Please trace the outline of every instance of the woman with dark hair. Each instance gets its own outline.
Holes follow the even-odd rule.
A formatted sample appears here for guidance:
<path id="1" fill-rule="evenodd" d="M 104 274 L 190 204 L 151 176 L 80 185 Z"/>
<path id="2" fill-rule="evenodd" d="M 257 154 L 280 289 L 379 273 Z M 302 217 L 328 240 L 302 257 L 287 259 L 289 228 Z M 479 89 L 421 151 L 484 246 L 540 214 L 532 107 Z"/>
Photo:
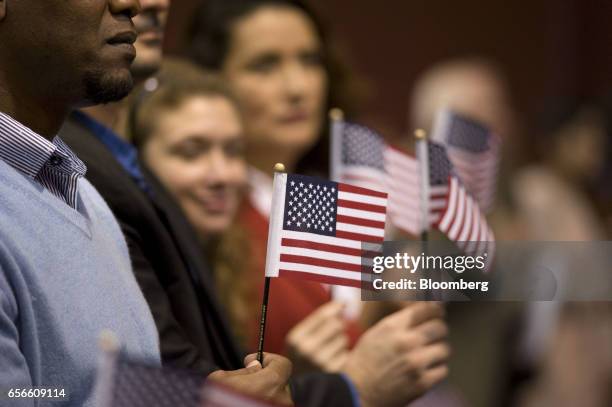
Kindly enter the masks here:
<path id="1" fill-rule="evenodd" d="M 188 31 L 188 35 L 191 45 L 189 51 L 190 57 L 205 69 L 223 74 L 230 81 L 237 76 L 236 69 L 228 66 L 237 50 L 241 50 L 240 44 L 236 44 L 235 26 L 247 16 L 262 8 L 293 9 L 304 16 L 309 27 L 317 42 L 317 47 L 301 55 L 302 63 L 320 67 L 326 80 L 322 90 L 321 113 L 317 118 L 321 123 L 313 133 L 317 136 L 314 144 L 303 150 L 297 162 L 295 169 L 303 173 L 326 175 L 328 171 L 328 152 L 327 117 L 325 113 L 332 107 L 341 107 L 350 116 L 355 110 L 356 100 L 362 99 L 363 90 L 358 87 L 346 65 L 338 58 L 337 51 L 330 42 L 322 21 L 310 6 L 299 0 L 210 0 L 203 2 L 197 11 L 192 24 Z M 271 65 L 271 61 L 253 61 L 254 65 L 248 70 L 264 72 L 266 64 Z M 289 19 L 287 29 L 292 30 L 291 23 Z M 236 84 L 235 89 L 240 90 L 240 86 Z M 258 62 L 261 66 L 255 66 Z"/>
<path id="2" fill-rule="evenodd" d="M 312 10 L 304 2 L 288 0 L 234 0 L 230 1 L 206 1 L 199 10 L 191 30 L 192 56 L 203 68 L 215 71 L 223 77 L 241 104 L 246 142 L 246 159 L 249 164 L 249 192 L 239 214 L 239 221 L 248 237 L 250 266 L 243 272 L 254 288 L 253 298 L 261 299 L 272 183 L 271 178 L 274 163 L 283 162 L 290 173 L 298 171 L 327 175 L 326 113 L 330 105 L 340 103 L 336 86 L 342 82 L 335 79 L 340 72 L 330 53 L 324 30 Z M 346 358 L 349 342 L 359 335 L 357 324 L 343 320 L 341 306 L 331 302 L 330 288 L 319 283 L 274 279 L 271 285 L 266 350 L 292 355 L 294 361 L 302 357 L 315 367 L 327 370 L 338 370 Z M 254 306 L 247 330 L 250 346 L 256 346 L 259 308 Z M 309 315 L 307 322 L 298 326 Z"/>

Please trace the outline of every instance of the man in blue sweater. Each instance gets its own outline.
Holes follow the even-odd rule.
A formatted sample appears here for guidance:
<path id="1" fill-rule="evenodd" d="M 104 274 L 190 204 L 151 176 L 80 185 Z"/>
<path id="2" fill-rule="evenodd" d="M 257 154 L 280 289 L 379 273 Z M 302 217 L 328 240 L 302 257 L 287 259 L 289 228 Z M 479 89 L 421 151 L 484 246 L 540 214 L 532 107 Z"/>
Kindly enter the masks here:
<path id="1" fill-rule="evenodd" d="M 98 336 L 107 328 L 119 337 L 124 351 L 131 356 L 154 365 L 160 363 L 158 335 L 151 314 L 132 273 L 126 242 L 111 211 L 95 189 L 83 177 L 87 168 L 56 135 L 69 111 L 75 107 L 119 100 L 131 90 L 133 83 L 130 67 L 135 55 L 136 34 L 131 18 L 140 10 L 138 0 L 0 0 L 0 405 L 36 405 L 46 401 L 63 401 L 62 406 L 93 406 L 92 387 L 96 368 Z M 290 364 L 280 361 L 283 366 L 272 385 L 284 389 Z"/>
<path id="2" fill-rule="evenodd" d="M 89 406 L 93 404 L 92 390 L 98 353 L 97 344 L 100 333 L 107 328 L 117 335 L 126 354 L 153 365 L 160 363 L 158 334 L 148 306 L 134 278 L 125 240 L 113 215 L 94 187 L 83 177 L 87 169 L 81 160 L 56 136 L 69 111 L 76 107 L 117 101 L 127 95 L 133 86 L 131 65 L 136 53 L 133 44 L 137 37 L 132 18 L 140 9 L 139 0 L 0 0 L 0 405 L 37 405 L 45 401 L 62 401 L 69 406 Z M 290 369 L 289 361 L 270 355 L 264 365 L 236 371 L 235 376 L 248 373 L 272 393 L 284 391 Z"/>

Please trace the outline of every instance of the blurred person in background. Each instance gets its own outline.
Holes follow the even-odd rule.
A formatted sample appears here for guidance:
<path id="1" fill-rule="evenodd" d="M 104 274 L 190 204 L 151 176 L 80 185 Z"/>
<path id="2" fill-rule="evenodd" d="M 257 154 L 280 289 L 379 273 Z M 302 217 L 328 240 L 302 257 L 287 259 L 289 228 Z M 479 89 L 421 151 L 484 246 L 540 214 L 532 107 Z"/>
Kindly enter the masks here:
<path id="1" fill-rule="evenodd" d="M 605 225 L 607 230 L 607 239 L 612 238 L 612 92 L 608 91 L 602 102 L 602 110 L 605 121 L 605 139 L 606 145 L 604 163 L 604 169 L 600 175 L 596 195 L 596 201 L 600 212 L 606 221 Z"/>
<path id="2" fill-rule="evenodd" d="M 557 103 L 552 114 L 548 115 L 544 129 L 534 143 L 537 161 L 517 172 L 512 179 L 512 193 L 518 210 L 524 220 L 527 239 L 535 241 L 589 241 L 606 240 L 605 223 L 597 211 L 593 199 L 596 182 L 604 167 L 605 153 L 605 123 L 602 111 L 596 104 L 579 101 Z M 578 342 L 603 340 L 596 328 L 597 324 L 610 324 L 603 317 L 609 318 L 609 313 L 598 313 L 588 302 L 570 305 L 553 302 L 537 302 L 531 304 L 525 314 L 525 331 L 519 346 L 518 362 L 527 374 L 526 379 L 533 378 L 536 382 L 533 397 L 557 397 L 565 392 L 566 401 L 580 399 L 586 389 L 578 386 L 566 386 L 563 381 L 570 381 L 578 372 L 574 370 L 552 373 L 551 370 L 564 365 L 573 365 L 577 360 L 583 358 L 577 366 L 584 368 L 595 346 L 584 352 L 573 348 Z M 557 255 L 555 274 L 562 278 L 565 273 L 573 273 L 588 265 L 585 261 Z M 576 323 L 576 315 L 588 316 L 585 323 Z M 544 382 L 554 382 L 554 386 L 546 389 Z M 540 254 L 541 258 L 547 257 L 545 252 Z M 601 281 L 598 285 L 603 286 L 605 282 Z M 563 389 L 553 389 L 560 385 Z"/>
<path id="3" fill-rule="evenodd" d="M 466 57 L 441 62 L 427 69 L 416 81 L 409 102 L 408 122 L 410 128 L 422 128 L 430 132 L 439 109 L 447 108 L 483 123 L 502 139 L 502 158 L 498 188 L 498 195 L 490 221 L 498 239 L 510 239 L 519 238 L 523 234 L 522 223 L 514 210 L 512 198 L 509 194 L 511 173 L 522 164 L 519 115 L 513 107 L 509 86 L 499 66 L 493 61 L 479 57 Z"/>
<path id="4" fill-rule="evenodd" d="M 251 304 L 250 315 L 244 326 L 250 347 L 258 342 L 258 304 L 262 294 L 270 199 L 272 192 L 272 170 L 275 163 L 282 162 L 289 172 L 300 171 L 327 175 L 327 154 L 318 154 L 326 149 L 325 127 L 328 107 L 338 99 L 333 61 L 323 29 L 315 14 L 301 1 L 248 1 L 206 1 L 200 9 L 192 27 L 192 53 L 195 61 L 205 68 L 221 75 L 239 100 L 243 114 L 246 145 L 245 156 L 249 166 L 249 192 L 239 215 L 239 222 L 247 236 L 250 262 L 244 269 L 243 277 L 249 281 Z M 340 304 L 326 304 L 331 300 L 330 289 L 320 283 L 274 279 L 271 284 L 266 343 L 271 351 L 304 356 L 323 369 L 337 368 L 350 343 L 354 343 L 360 331 L 356 323 L 343 321 Z M 321 359 L 319 350 L 327 344 L 332 356 Z M 314 320 L 298 329 L 297 324 L 312 313 Z M 305 158 L 312 171 L 307 171 L 300 163 L 313 149 L 318 151 Z"/>
<path id="5" fill-rule="evenodd" d="M 525 407 L 548 406 L 571 407 L 575 406 L 592 407 L 603 407 L 612 405 L 612 395 L 610 391 L 612 382 L 612 308 L 609 302 L 590 303 L 576 302 L 565 304 L 556 327 L 556 332 L 551 338 L 542 361 L 540 371 L 533 381 L 526 386 L 517 399 L 516 406 Z"/>
<path id="6" fill-rule="evenodd" d="M 410 128 L 422 128 L 430 133 L 438 110 L 447 108 L 478 121 L 489 127 L 502 141 L 502 160 L 497 188 L 497 195 L 492 212 L 488 217 L 497 240 L 510 240 L 526 238 L 524 223 L 511 195 L 511 189 L 513 173 L 522 161 L 520 154 L 521 148 L 519 115 L 513 107 L 509 86 L 499 66 L 493 61 L 480 57 L 467 57 L 442 61 L 426 69 L 416 81 L 409 99 L 408 122 Z M 480 303 L 448 303 L 451 342 L 454 350 L 451 360 L 452 369 L 449 381 L 453 388 L 461 393 L 469 406 L 503 405 L 507 390 L 512 374 L 512 350 L 517 340 L 516 327 L 520 320 L 522 306 L 517 303 L 489 303 L 484 309 Z"/>
<path id="7" fill-rule="evenodd" d="M 537 162 L 523 169 L 514 176 L 512 189 L 518 208 L 525 218 L 528 236 L 534 240 L 570 240 L 579 241 L 602 240 L 606 237 L 602 221 L 591 199 L 597 181 L 605 166 L 606 136 L 605 118 L 602 111 L 597 104 L 579 101 L 559 102 L 553 113 L 549 115 L 543 134 L 535 140 L 534 144 L 537 155 Z"/>
<path id="8" fill-rule="evenodd" d="M 605 237 L 601 220 L 597 215 L 587 193 L 602 170 L 604 145 L 602 116 L 594 106 L 574 104 L 551 115 L 545 135 L 529 141 L 529 151 L 524 150 L 524 144 L 518 136 L 520 128 L 517 115 L 510 103 L 509 88 L 496 65 L 481 58 L 467 58 L 443 62 L 427 70 L 416 83 L 412 96 L 409 120 L 412 126 L 430 130 L 436 113 L 439 109 L 447 107 L 480 121 L 497 133 L 503 140 L 503 160 L 497 204 L 491 216 L 491 223 L 498 240 L 597 240 Z M 542 360 L 546 371 L 551 365 L 550 359 L 556 357 L 547 349 L 554 344 L 564 340 L 555 336 L 569 330 L 562 305 L 552 302 L 534 302 L 521 311 L 519 304 L 490 304 L 485 313 L 477 304 L 452 304 L 449 308 L 449 321 L 452 333 L 451 342 L 456 354 L 451 362 L 451 383 L 457 384 L 471 402 L 478 405 L 487 405 L 504 393 L 503 387 L 508 386 L 505 402 L 512 400 L 514 390 L 537 373 Z M 537 158 L 533 164 L 526 166 L 527 156 Z M 487 326 L 486 335 L 474 334 Z M 517 320 L 517 311 L 524 316 Z M 490 385 L 483 386 L 483 377 Z M 478 348 L 477 354 L 468 350 Z M 464 364 L 467 359 L 473 364 Z"/>

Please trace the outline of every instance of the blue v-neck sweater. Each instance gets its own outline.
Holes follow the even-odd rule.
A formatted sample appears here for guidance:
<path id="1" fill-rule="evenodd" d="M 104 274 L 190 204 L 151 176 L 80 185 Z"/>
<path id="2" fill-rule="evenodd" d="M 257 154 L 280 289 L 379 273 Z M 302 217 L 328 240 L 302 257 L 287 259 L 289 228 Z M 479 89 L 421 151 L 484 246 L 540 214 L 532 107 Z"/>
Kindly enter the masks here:
<path id="1" fill-rule="evenodd" d="M 125 240 L 110 210 L 94 188 L 84 179 L 79 180 L 78 212 L 38 184 L 0 160 L 0 392 L 0 405 L 13 405 L 6 395 L 8 389 L 36 386 L 65 389 L 67 403 L 62 405 L 55 400 L 50 405 L 89 406 L 93 404 L 92 391 L 99 354 L 98 341 L 101 330 L 110 329 L 118 336 L 125 352 L 133 357 L 159 365 L 159 348 L 157 332 L 149 309 L 132 273 Z M 31 401 L 21 405 L 39 405 Z"/>

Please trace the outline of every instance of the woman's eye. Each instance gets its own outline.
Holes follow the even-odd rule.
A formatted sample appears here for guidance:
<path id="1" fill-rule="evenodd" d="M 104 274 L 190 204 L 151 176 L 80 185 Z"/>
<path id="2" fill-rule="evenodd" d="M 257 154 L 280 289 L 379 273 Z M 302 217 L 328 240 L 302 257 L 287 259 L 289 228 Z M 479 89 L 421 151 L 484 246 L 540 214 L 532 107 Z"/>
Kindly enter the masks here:
<path id="1" fill-rule="evenodd" d="M 265 55 L 254 60 L 247 65 L 247 69 L 253 72 L 263 73 L 267 73 L 273 70 L 278 63 L 278 58 L 273 55 Z"/>
<path id="2" fill-rule="evenodd" d="M 187 161 L 193 160 L 206 153 L 210 149 L 210 145 L 201 143 L 202 142 L 192 143 L 187 143 L 175 146 L 171 149 L 171 153 L 176 156 Z"/>
<path id="3" fill-rule="evenodd" d="M 225 152 L 227 156 L 236 158 L 243 157 L 245 153 L 245 150 L 244 143 L 232 143 L 225 146 Z"/>

